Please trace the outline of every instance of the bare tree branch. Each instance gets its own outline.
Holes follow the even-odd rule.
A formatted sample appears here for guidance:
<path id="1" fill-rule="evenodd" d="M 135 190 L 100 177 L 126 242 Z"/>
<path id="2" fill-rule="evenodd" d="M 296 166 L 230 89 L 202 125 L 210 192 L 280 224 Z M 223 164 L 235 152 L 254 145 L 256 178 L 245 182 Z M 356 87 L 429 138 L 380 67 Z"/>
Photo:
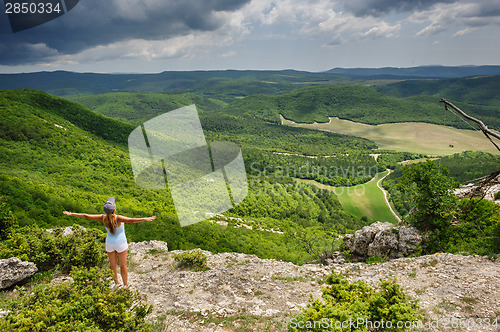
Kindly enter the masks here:
<path id="1" fill-rule="evenodd" d="M 469 181 L 469 183 L 476 183 L 475 187 L 471 189 L 467 196 L 471 197 L 480 197 L 480 201 L 485 197 L 487 193 L 487 189 L 490 185 L 496 181 L 498 182 L 498 178 L 500 174 L 500 170 L 475 180 Z M 500 134 L 491 130 L 481 121 L 467 114 L 457 107 L 450 102 L 443 98 L 439 101 L 445 104 L 445 108 L 447 111 L 447 106 L 451 107 L 465 118 L 474 122 L 477 124 L 483 133 L 500 152 L 500 147 L 495 143 L 489 135 L 490 135 L 500 140 Z"/>
<path id="2" fill-rule="evenodd" d="M 445 107 L 448 106 L 452 108 L 464 117 L 478 124 L 478 125 L 481 130 L 485 135 L 500 152 L 500 147 L 488 136 L 490 135 L 500 140 L 500 134 L 491 130 L 481 121 L 467 114 L 447 100 L 443 98 L 439 101 L 445 104 Z"/>

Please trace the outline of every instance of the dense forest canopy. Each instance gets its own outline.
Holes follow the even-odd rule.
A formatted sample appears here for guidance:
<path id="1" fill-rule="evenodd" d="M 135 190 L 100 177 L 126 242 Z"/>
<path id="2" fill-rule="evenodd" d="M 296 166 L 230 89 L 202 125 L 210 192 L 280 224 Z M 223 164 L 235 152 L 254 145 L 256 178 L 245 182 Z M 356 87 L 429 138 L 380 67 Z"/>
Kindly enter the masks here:
<path id="1" fill-rule="evenodd" d="M 389 168 L 396 170 L 384 182 L 396 210 L 403 216 L 412 208 L 408 195 L 396 188 L 403 169 L 401 162 L 427 157 L 410 153 L 379 150 L 375 143 L 362 138 L 280 125 L 280 116 L 299 122 L 327 121 L 332 116 L 373 124 L 407 121 L 419 121 L 443 124 L 443 110 L 436 100 L 437 94 L 455 91 L 447 85 L 462 86 L 466 94 L 457 95 L 458 105 L 494 128 L 500 127 L 495 89 L 499 77 L 468 79 L 408 81 L 374 87 L 339 84 L 342 78 L 326 76 L 292 72 L 287 78 L 280 73 L 260 72 L 236 73 L 224 72 L 222 78 L 205 77 L 191 92 L 145 93 L 119 92 L 71 97 L 76 103 L 35 90 L 25 89 L 0 91 L 0 136 L 1 176 L 0 193 L 3 209 L 11 212 L 20 225 L 38 225 L 44 227 L 74 223 L 60 214 L 64 210 L 101 213 L 102 201 L 110 195 L 119 197 L 119 213 L 132 216 L 159 215 L 158 222 L 131 225 L 128 230 L 130 240 L 159 239 L 167 241 L 172 249 L 201 247 L 213 251 L 239 251 L 303 262 L 311 258 L 309 253 L 294 240 L 299 232 L 317 240 L 316 247 L 329 248 L 336 235 L 354 231 L 370 221 L 365 218 L 359 219 L 344 210 L 335 195 L 296 182 L 295 178 L 311 180 L 333 186 L 351 186 L 366 183 L 377 173 Z M 197 105 L 207 141 L 230 141 L 239 145 L 243 152 L 250 188 L 247 200 L 226 214 L 231 217 L 227 228 L 214 222 L 204 222 L 183 228 L 179 227 L 169 190 L 145 190 L 138 187 L 133 180 L 127 146 L 127 137 L 136 126 L 158 115 L 188 104 Z M 466 152 L 438 159 L 439 164 L 447 167 L 452 177 L 461 182 L 477 178 L 498 167 L 500 157 L 478 152 Z M 279 79 L 284 88 L 263 93 L 244 80 L 265 80 Z M 192 73 L 191 77 L 167 73 L 160 77 L 192 81 L 206 73 Z M 445 124 L 463 128 L 468 126 L 464 122 L 450 115 Z M 304 87 L 296 84 L 313 78 L 322 83 Z M 265 231 L 253 231 L 237 225 L 242 222 Z M 87 221 L 81 221 L 87 227 L 100 227 Z M 280 233 L 269 232 L 265 229 L 279 229 Z M 68 83 L 68 90 L 79 86 Z M 100 81 L 103 87 L 110 82 Z M 99 79 L 90 74 L 89 79 Z"/>

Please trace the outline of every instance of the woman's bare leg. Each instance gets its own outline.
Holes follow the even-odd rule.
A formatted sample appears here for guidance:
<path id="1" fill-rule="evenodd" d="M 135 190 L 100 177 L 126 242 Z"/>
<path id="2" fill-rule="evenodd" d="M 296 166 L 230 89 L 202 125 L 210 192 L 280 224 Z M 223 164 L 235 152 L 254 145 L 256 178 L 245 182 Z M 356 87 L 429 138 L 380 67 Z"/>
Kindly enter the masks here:
<path id="1" fill-rule="evenodd" d="M 128 249 L 118 254 L 117 253 L 120 267 L 120 271 L 122 278 L 124 286 L 128 286 L 128 279 L 127 260 L 127 255 Z"/>
<path id="2" fill-rule="evenodd" d="M 111 252 L 107 252 L 109 258 L 110 264 L 110 269 L 113 271 L 114 275 L 113 280 L 114 278 L 115 284 L 117 284 L 118 286 L 119 283 L 117 275 L 117 257 L 118 259 L 117 252 L 115 251 Z"/>

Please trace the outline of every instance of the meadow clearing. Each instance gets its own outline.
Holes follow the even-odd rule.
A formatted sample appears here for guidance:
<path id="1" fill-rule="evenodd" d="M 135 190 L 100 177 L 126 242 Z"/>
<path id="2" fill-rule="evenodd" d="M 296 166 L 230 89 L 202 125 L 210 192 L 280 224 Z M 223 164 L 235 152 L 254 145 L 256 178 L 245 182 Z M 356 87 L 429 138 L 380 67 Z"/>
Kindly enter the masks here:
<path id="1" fill-rule="evenodd" d="M 442 125 L 416 122 L 392 123 L 377 125 L 371 125 L 340 119 L 336 117 L 330 117 L 329 123 L 315 123 L 311 124 L 297 123 L 287 120 L 282 117 L 282 124 L 287 125 L 332 132 L 366 138 L 373 141 L 378 145 L 380 149 L 409 152 L 437 156 L 449 155 L 466 151 L 481 151 L 496 154 L 500 153 L 485 137 L 481 131 L 459 129 Z"/>
<path id="2" fill-rule="evenodd" d="M 359 218 L 364 216 L 370 221 L 378 221 L 396 223 L 399 221 L 388 206 L 388 203 L 384 196 L 384 191 L 378 185 L 381 179 L 389 174 L 389 170 L 377 173 L 375 177 L 367 183 L 349 187 L 336 187 L 323 184 L 313 180 L 297 179 L 295 180 L 308 185 L 313 185 L 317 187 L 321 190 L 327 190 L 333 192 L 338 198 L 345 210 Z"/>

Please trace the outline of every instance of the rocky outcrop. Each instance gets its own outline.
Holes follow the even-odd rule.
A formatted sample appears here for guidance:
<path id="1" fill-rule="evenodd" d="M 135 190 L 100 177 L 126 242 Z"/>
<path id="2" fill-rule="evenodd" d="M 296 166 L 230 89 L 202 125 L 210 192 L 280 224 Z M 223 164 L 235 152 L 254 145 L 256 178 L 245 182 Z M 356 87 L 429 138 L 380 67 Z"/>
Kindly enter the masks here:
<path id="1" fill-rule="evenodd" d="M 389 258 L 396 258 L 406 256 L 416 251 L 422 239 L 418 232 L 414 227 L 401 225 L 397 227 L 390 223 L 375 222 L 371 225 L 364 227 L 353 234 L 349 234 L 344 237 L 345 248 L 350 251 L 352 261 L 363 261 L 372 256 L 377 256 Z"/>
<path id="2" fill-rule="evenodd" d="M 0 289 L 4 289 L 12 286 L 30 277 L 39 270 L 34 263 L 22 261 L 15 257 L 5 259 L 0 259 Z"/>
<path id="3" fill-rule="evenodd" d="M 78 230 L 86 231 L 87 230 L 85 227 L 81 226 L 66 226 L 68 227 L 61 228 L 62 234 L 63 236 L 67 236 L 74 235 L 74 232 Z M 50 233 L 53 233 L 57 231 L 57 229 L 47 229 L 46 231 Z"/>
<path id="4" fill-rule="evenodd" d="M 334 272 L 341 273 L 351 281 L 363 281 L 374 287 L 382 280 L 395 278 L 402 289 L 409 297 L 417 299 L 421 308 L 421 312 L 427 322 L 433 321 L 433 328 L 416 329 L 420 331 L 484 331 L 497 332 L 500 322 L 497 317 L 497 327 L 493 326 L 500 307 L 500 285 L 498 281 L 500 270 L 500 259 L 492 261 L 486 257 L 457 255 L 445 253 L 417 257 L 393 259 L 386 262 L 376 264 L 356 263 L 350 263 L 333 266 Z M 444 323 L 445 319 L 459 321 L 472 321 L 468 328 L 460 328 L 452 329 Z M 474 320 L 478 317 L 490 317 L 491 324 L 481 324 L 481 320 Z M 439 326 L 435 323 L 439 321 Z"/>
<path id="5" fill-rule="evenodd" d="M 491 261 L 487 258 L 446 254 L 439 254 L 408 258 L 400 258 L 377 264 L 351 263 L 324 265 L 305 264 L 298 266 L 291 263 L 268 259 L 261 259 L 253 255 L 234 253 L 223 253 L 215 254 L 205 251 L 209 270 L 197 272 L 177 269 L 172 255 L 181 251 L 161 252 L 151 252 L 140 244 L 131 245 L 131 262 L 129 277 L 132 289 L 138 289 L 155 308 L 150 318 L 164 317 L 170 331 L 236 331 L 241 330 L 270 331 L 285 330 L 290 319 L 307 305 L 311 294 L 316 299 L 321 297 L 322 280 L 333 271 L 341 273 L 352 282 L 363 281 L 373 286 L 377 286 L 381 278 L 385 280 L 395 278 L 406 294 L 419 301 L 423 315 L 430 320 L 446 318 L 473 319 L 480 317 L 494 317 L 500 306 L 500 284 L 497 279 L 500 272 L 500 260 Z M 399 230 L 399 237 L 414 239 L 405 227 L 394 227 Z M 491 328 L 473 326 L 472 331 L 497 331 Z M 449 331 L 443 325 L 431 331 Z M 260 317 L 257 319 L 241 319 L 241 317 Z"/>
<path id="6" fill-rule="evenodd" d="M 251 330 L 258 331 L 277 331 L 286 330 L 291 318 L 298 313 L 307 305 L 311 294 L 315 300 L 321 298 L 324 277 L 332 272 L 340 273 L 351 282 L 362 281 L 376 287 L 382 279 L 395 279 L 407 295 L 418 301 L 425 322 L 441 322 L 438 326 L 421 330 L 450 332 L 451 320 L 469 322 L 469 328 L 455 329 L 479 332 L 495 332 L 499 329 L 492 326 L 500 307 L 500 259 L 491 260 L 486 257 L 440 254 L 394 259 L 379 264 L 351 263 L 323 265 L 305 264 L 300 266 L 287 262 L 270 259 L 261 259 L 253 255 L 237 253 L 224 253 L 214 254 L 204 250 L 209 270 L 195 272 L 176 268 L 173 255 L 180 252 L 162 250 L 167 244 L 156 240 L 156 247 L 146 241 L 139 243 L 130 243 L 129 280 L 132 290 L 136 290 L 146 297 L 148 302 L 154 305 L 154 310 L 147 318 L 153 320 L 160 316 L 166 330 L 185 332 L 198 331 L 203 332 Z M 391 226 L 399 230 L 399 238 L 414 238 L 405 228 Z M 51 283 L 71 282 L 71 277 L 61 276 L 54 279 Z M 0 317 L 9 313 L 0 307 Z M 486 318 L 490 318 L 490 324 L 486 324 Z M 16 293 L 16 289 L 7 292 Z"/>
<path id="7" fill-rule="evenodd" d="M 500 205 L 500 199 L 495 199 L 496 194 L 500 192 L 500 171 L 496 171 L 486 176 L 476 180 L 474 183 L 470 183 L 462 186 L 454 191 L 455 196 L 462 198 L 483 198 L 494 202 Z"/>
<path id="8" fill-rule="evenodd" d="M 276 324 L 280 323 L 284 327 L 291 314 L 299 313 L 307 304 L 311 293 L 316 299 L 321 296 L 321 281 L 331 272 L 331 267 L 314 264 L 306 264 L 299 266 L 291 263 L 269 259 L 261 259 L 254 255 L 238 253 L 222 253 L 216 254 L 206 251 L 208 270 L 195 272 L 177 268 L 173 256 L 182 251 L 152 251 L 142 245 L 144 243 L 130 244 L 130 254 L 129 279 L 132 289 L 136 289 L 147 296 L 149 302 L 155 306 L 151 318 L 163 316 L 170 322 L 169 331 L 235 331 L 248 329 L 247 322 L 238 319 L 230 324 L 235 326 L 230 329 L 211 323 L 211 317 L 241 317 L 246 316 L 261 317 L 251 329 L 257 331 L 276 330 Z M 193 313 L 197 318 L 195 322 L 176 317 L 181 312 Z"/>
<path id="9" fill-rule="evenodd" d="M 140 254 L 145 254 L 151 252 L 159 251 L 164 252 L 168 251 L 168 246 L 166 242 L 154 240 L 149 240 L 151 241 L 144 241 L 136 243 L 132 242 L 133 243 L 129 243 L 129 250 L 132 252 Z"/>

